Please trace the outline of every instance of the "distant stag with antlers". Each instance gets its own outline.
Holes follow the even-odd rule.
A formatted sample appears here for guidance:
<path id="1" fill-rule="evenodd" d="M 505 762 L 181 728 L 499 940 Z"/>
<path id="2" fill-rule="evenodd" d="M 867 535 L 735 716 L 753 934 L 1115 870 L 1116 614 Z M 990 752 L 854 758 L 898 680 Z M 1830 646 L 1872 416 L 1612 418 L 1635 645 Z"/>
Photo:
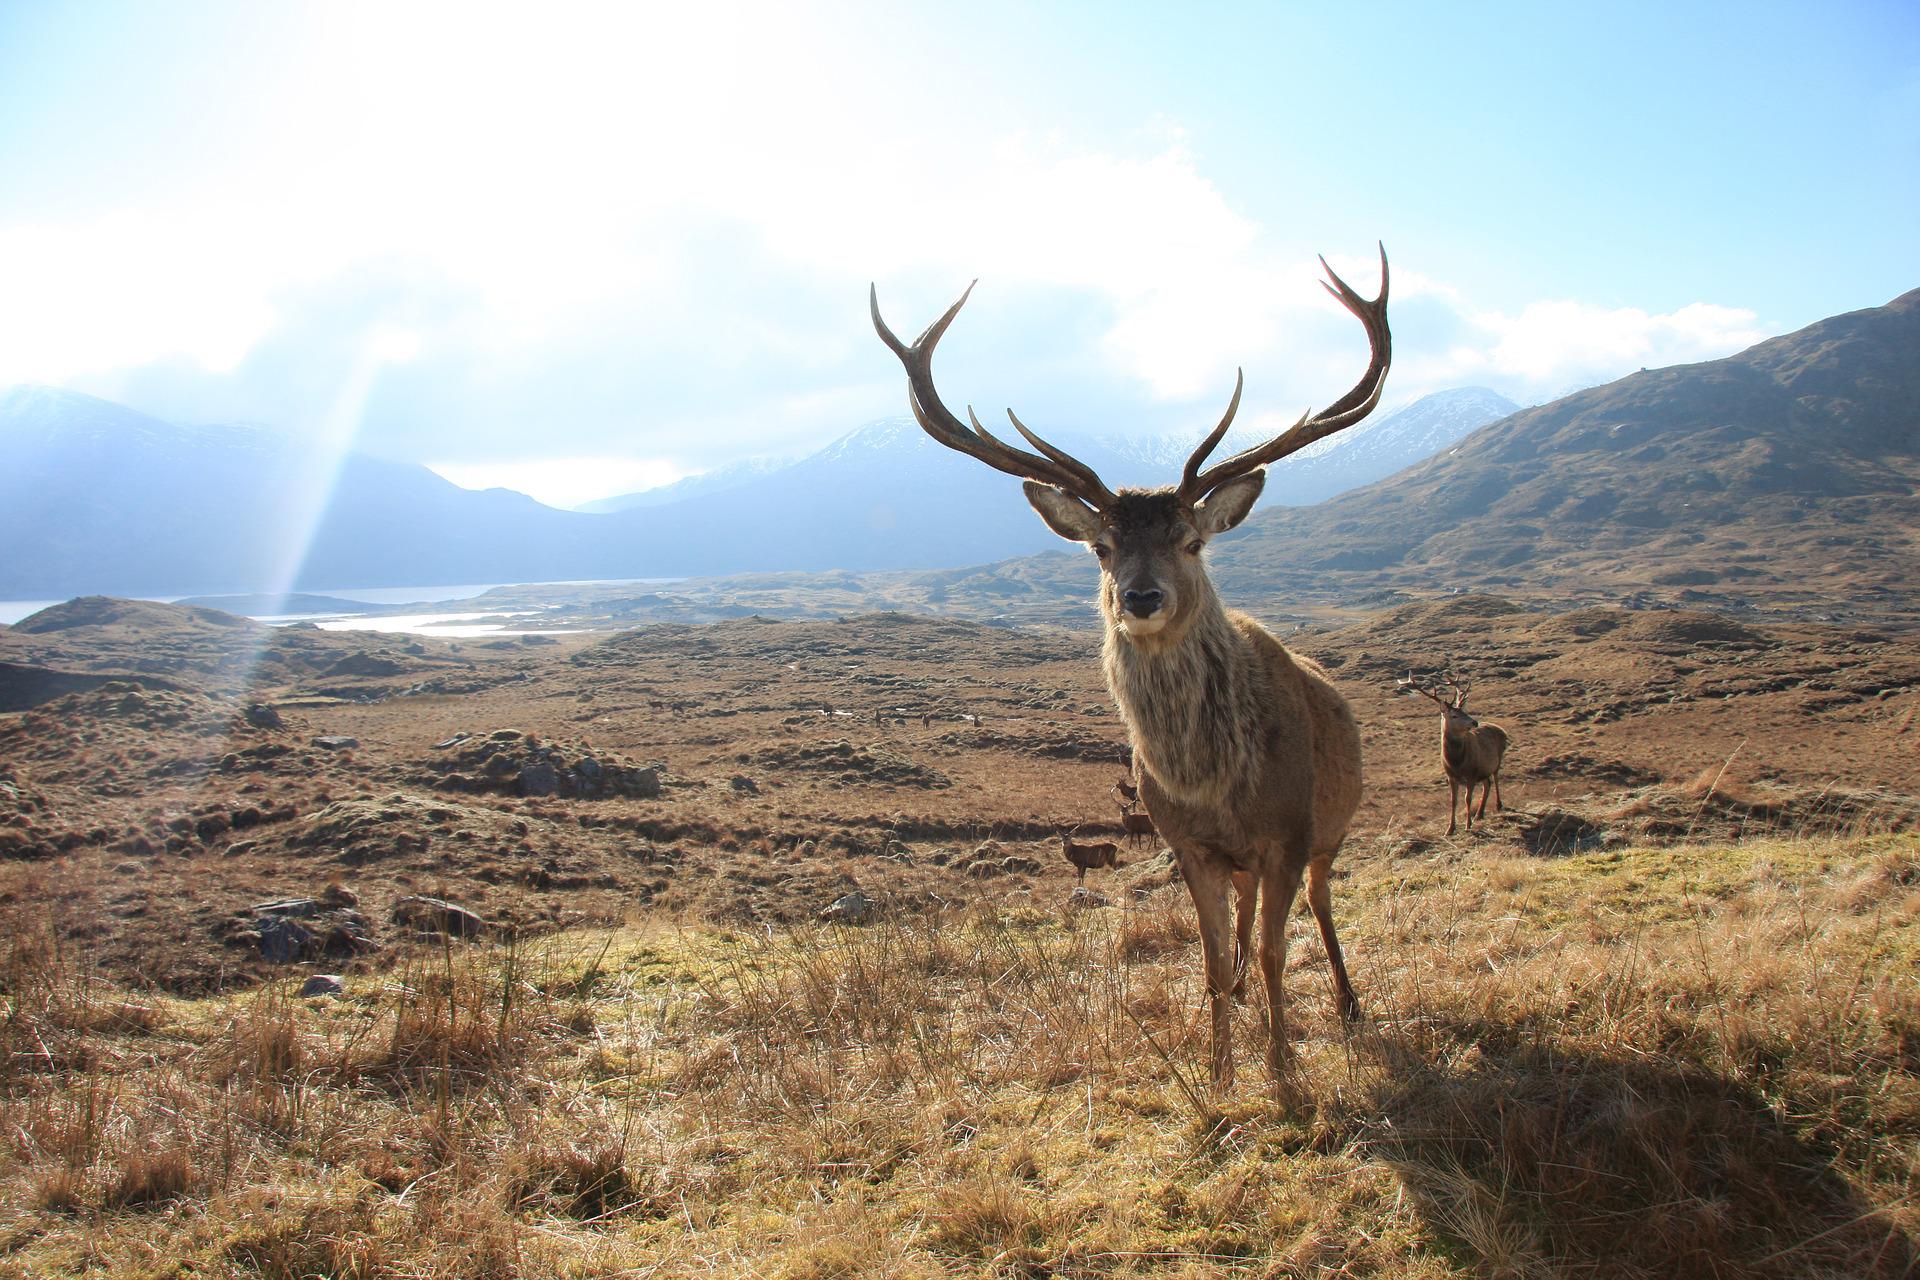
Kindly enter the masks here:
<path id="1" fill-rule="evenodd" d="M 1110 841 L 1076 843 L 1071 838 L 1072 832 L 1061 828 L 1058 832 L 1062 843 L 1064 859 L 1078 870 L 1078 883 L 1084 885 L 1086 873 L 1090 869 L 1118 867 L 1118 846 Z"/>
<path id="2" fill-rule="evenodd" d="M 1450 822 L 1447 835 L 1454 835 L 1458 827 L 1457 811 L 1460 789 L 1466 789 L 1467 830 L 1471 831 L 1476 816 L 1484 818 L 1489 792 L 1494 798 L 1496 813 L 1503 807 L 1499 793 L 1499 777 L 1509 740 L 1506 730 L 1495 724 L 1481 722 L 1466 711 L 1467 685 L 1448 672 L 1437 678 L 1418 678 L 1411 674 L 1396 685 L 1401 691 L 1420 694 L 1438 705 L 1443 716 L 1442 755 L 1443 769 L 1450 786 Z M 1474 809 L 1474 787 L 1481 787 L 1479 810 Z"/>
<path id="3" fill-rule="evenodd" d="M 1111 491 L 1090 467 L 1037 436 L 1009 411 L 1013 427 L 1037 453 L 1010 446 L 987 431 L 969 409 L 970 427 L 942 403 L 930 369 L 934 348 L 967 300 L 966 293 L 911 345 L 900 340 L 881 319 L 876 291 L 870 304 L 876 330 L 907 371 L 910 407 L 922 428 L 939 443 L 1024 480 L 1027 499 L 1056 534 L 1088 545 L 1100 561 L 1104 676 L 1134 745 L 1141 799 L 1178 861 L 1199 916 L 1211 1018 L 1212 1079 L 1222 1089 L 1233 1082 L 1230 1000 L 1243 986 L 1256 907 L 1261 907 L 1261 963 L 1269 999 L 1267 1063 L 1278 1083 L 1288 1055 L 1283 987 L 1287 915 L 1302 880 L 1329 957 L 1337 1008 L 1348 1018 L 1359 1014 L 1336 935 L 1330 900 L 1330 870 L 1361 796 L 1361 742 L 1353 712 L 1318 665 L 1291 653 L 1254 618 L 1225 608 L 1204 567 L 1203 548 L 1246 518 L 1264 487 L 1266 466 L 1365 418 L 1379 402 L 1390 361 L 1385 250 L 1381 252 L 1381 293 L 1366 301 L 1329 269 L 1328 291 L 1363 324 L 1372 352 L 1367 370 L 1352 390 L 1319 415 L 1306 415 L 1282 434 L 1205 468 L 1204 463 L 1226 434 L 1241 400 L 1240 378 L 1225 415 L 1189 457 L 1177 486 Z M 1237 922 L 1229 904 L 1230 888 L 1238 893 Z"/>

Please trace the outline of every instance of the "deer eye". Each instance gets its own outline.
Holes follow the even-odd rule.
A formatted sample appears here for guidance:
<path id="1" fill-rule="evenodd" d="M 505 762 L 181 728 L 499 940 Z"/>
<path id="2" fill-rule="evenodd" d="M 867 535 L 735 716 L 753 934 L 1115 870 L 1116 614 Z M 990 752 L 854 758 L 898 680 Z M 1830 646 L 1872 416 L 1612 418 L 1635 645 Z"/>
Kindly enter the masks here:
<path id="1" fill-rule="evenodd" d="M 1195 539 L 1188 544 L 1186 548 L 1186 552 L 1191 555 L 1198 555 L 1203 550 L 1203 540 Z"/>
<path id="2" fill-rule="evenodd" d="M 1104 544 L 1095 543 L 1092 548 L 1093 552 L 1099 559 L 1104 560 L 1108 558 L 1110 554 L 1110 549 Z"/>

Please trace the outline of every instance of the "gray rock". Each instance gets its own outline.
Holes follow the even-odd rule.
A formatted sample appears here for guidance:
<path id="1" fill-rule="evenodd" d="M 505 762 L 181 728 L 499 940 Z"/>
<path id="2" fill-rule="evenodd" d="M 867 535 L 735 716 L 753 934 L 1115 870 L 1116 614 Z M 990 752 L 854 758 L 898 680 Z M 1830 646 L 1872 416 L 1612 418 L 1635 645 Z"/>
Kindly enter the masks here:
<path id="1" fill-rule="evenodd" d="M 277 709 L 270 705 L 262 703 L 254 703 L 246 707 L 244 714 L 247 723 L 255 727 L 269 729 L 279 729 L 284 727 L 284 721 Z"/>
<path id="2" fill-rule="evenodd" d="M 821 912 L 821 919 L 830 923 L 856 925 L 870 922 L 876 911 L 876 904 L 860 890 L 856 889 L 837 899 Z"/>
<path id="3" fill-rule="evenodd" d="M 745 775 L 734 775 L 730 780 L 730 786 L 736 791 L 748 794 L 758 794 L 759 788 L 753 779 Z"/>
<path id="4" fill-rule="evenodd" d="M 257 926 L 259 950 L 264 958 L 274 963 L 287 963 L 303 960 L 318 949 L 316 935 L 302 923 L 288 916 L 266 916 L 259 919 Z"/>
<path id="5" fill-rule="evenodd" d="M 315 974 L 306 980 L 299 993 L 302 998 L 337 997 L 344 994 L 344 981 L 340 975 Z"/>
<path id="6" fill-rule="evenodd" d="M 421 896 L 407 896 L 399 899 L 393 905 L 391 917 L 395 923 L 422 935 L 478 938 L 490 927 L 477 913 L 440 899 Z"/>
<path id="7" fill-rule="evenodd" d="M 527 796 L 542 797 L 552 795 L 559 786 L 560 774 L 553 764 L 541 759 L 521 769 L 518 780 L 521 793 Z"/>
<path id="8" fill-rule="evenodd" d="M 339 735 L 324 735 L 313 738 L 313 744 L 324 749 L 333 750 L 342 750 L 355 748 L 360 745 L 357 739 L 349 736 Z"/>
<path id="9" fill-rule="evenodd" d="M 231 940 L 256 946 L 263 958 L 276 963 L 291 963 L 325 957 L 346 958 L 380 949 L 363 914 L 326 899 L 295 898 L 259 903 L 241 916 Z"/>
<path id="10" fill-rule="evenodd" d="M 249 909 L 257 916 L 292 918 L 309 918 L 319 914 L 323 909 L 323 904 L 318 899 L 302 897 L 255 904 Z"/>
<path id="11" fill-rule="evenodd" d="M 1065 903 L 1069 910 L 1084 910 L 1104 908 L 1110 905 L 1108 897 L 1100 893 L 1082 887 L 1074 889 Z"/>

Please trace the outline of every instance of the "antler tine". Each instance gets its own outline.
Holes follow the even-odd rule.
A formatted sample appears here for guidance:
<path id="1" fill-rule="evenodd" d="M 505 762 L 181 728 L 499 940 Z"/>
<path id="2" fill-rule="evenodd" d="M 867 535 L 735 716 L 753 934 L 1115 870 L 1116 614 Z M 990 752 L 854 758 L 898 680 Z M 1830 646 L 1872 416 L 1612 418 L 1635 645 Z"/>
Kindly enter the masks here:
<path id="1" fill-rule="evenodd" d="M 959 299 L 911 345 L 903 343 L 883 321 L 877 299 L 877 286 L 870 286 L 870 312 L 877 334 L 902 363 L 909 380 L 909 404 L 919 425 L 936 441 L 1005 473 L 1057 487 L 1100 510 L 1118 500 L 1091 468 L 1045 442 L 1014 420 L 1022 435 L 1047 455 L 1039 456 L 1006 444 L 981 427 L 970 407 L 971 431 L 940 399 L 930 370 L 933 350 L 970 295 L 972 283 Z"/>
<path id="2" fill-rule="evenodd" d="M 1244 386 L 1244 371 L 1242 367 L 1236 369 L 1236 385 L 1228 407 L 1221 421 L 1190 456 L 1183 471 L 1180 492 L 1185 493 L 1193 485 L 1201 465 L 1226 434 L 1238 410 Z"/>
<path id="3" fill-rule="evenodd" d="M 1227 481 L 1278 460 L 1365 418 L 1377 406 L 1391 361 L 1391 337 L 1387 316 L 1389 281 L 1387 257 L 1380 244 L 1381 282 L 1379 295 L 1371 301 L 1362 298 L 1321 258 L 1330 280 L 1322 283 L 1329 293 L 1361 321 L 1369 339 L 1371 356 L 1368 368 L 1353 388 L 1319 415 L 1306 414 L 1288 430 L 1267 443 L 1236 454 L 1201 473 L 1197 468 L 1225 432 L 1218 428 L 1190 458 L 1178 492 L 1183 500 L 1191 504 Z"/>
<path id="4" fill-rule="evenodd" d="M 1096 474 L 1090 467 L 1044 440 L 1018 419 L 1009 407 L 1006 412 L 1011 422 L 1023 437 L 1044 455 L 1080 478 L 1088 488 L 1098 492 L 1106 503 L 1113 501 L 1113 496 Z M 993 439 L 974 419 L 975 427 L 986 438 Z M 972 419 L 972 411 L 970 406 L 969 415 Z"/>

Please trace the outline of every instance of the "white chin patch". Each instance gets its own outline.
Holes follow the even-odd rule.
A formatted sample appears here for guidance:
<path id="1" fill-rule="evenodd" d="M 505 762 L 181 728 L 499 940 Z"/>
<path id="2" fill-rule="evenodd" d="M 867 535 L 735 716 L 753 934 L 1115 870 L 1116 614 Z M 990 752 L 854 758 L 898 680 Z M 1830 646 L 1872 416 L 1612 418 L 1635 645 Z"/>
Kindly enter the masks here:
<path id="1" fill-rule="evenodd" d="M 1149 617 L 1143 618 L 1130 614 L 1122 614 L 1121 621 L 1123 629 L 1129 636 L 1151 636 L 1162 630 L 1166 622 L 1165 612 L 1158 612 Z"/>

